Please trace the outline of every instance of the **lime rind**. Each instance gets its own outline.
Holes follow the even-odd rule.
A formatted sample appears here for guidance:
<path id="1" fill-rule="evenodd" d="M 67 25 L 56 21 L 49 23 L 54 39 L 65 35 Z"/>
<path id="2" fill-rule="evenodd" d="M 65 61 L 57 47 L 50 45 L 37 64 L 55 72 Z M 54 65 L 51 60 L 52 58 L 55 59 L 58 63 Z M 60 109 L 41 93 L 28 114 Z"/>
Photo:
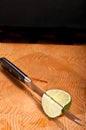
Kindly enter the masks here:
<path id="1" fill-rule="evenodd" d="M 65 110 L 69 110 L 72 102 L 72 99 L 68 104 L 64 106 L 62 112 L 64 113 Z"/>

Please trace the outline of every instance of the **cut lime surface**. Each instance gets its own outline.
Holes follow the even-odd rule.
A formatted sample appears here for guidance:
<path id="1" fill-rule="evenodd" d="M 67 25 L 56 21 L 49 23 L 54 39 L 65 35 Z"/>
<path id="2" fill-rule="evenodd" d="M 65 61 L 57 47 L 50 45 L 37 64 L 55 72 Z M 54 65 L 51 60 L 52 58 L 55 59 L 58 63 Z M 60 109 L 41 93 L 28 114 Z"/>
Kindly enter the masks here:
<path id="1" fill-rule="evenodd" d="M 42 97 L 42 106 L 44 111 L 47 115 L 48 117 L 53 118 L 60 116 L 62 113 L 63 109 L 69 109 L 71 102 L 71 98 L 70 94 L 65 91 L 57 89 L 51 89 L 53 90 L 49 90 L 44 93 Z"/>

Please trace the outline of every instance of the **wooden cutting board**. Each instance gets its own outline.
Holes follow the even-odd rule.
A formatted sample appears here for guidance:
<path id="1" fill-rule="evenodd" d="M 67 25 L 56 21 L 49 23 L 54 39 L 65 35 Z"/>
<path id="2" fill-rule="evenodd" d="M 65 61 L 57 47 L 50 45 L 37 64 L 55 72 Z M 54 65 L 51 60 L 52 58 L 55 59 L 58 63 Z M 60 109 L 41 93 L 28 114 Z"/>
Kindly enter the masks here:
<path id="1" fill-rule="evenodd" d="M 31 77 L 35 84 L 46 91 L 46 90 L 51 89 L 61 89 L 66 91 L 70 93 L 72 97 L 72 102 L 71 106 L 70 111 L 85 122 L 86 122 L 86 68 L 86 46 L 74 46 L 58 45 L 32 44 L 10 44 L 0 43 L 0 57 L 5 57 L 9 59 L 10 60 L 29 76 Z M 26 92 L 24 88 L 24 84 L 22 84 L 8 75 L 9 74 L 5 73 L 0 69 L 0 130 L 85 130 L 86 126 L 80 126 L 76 124 L 75 123 L 64 116 L 54 119 L 50 119 L 45 115 L 39 102 L 39 99 L 42 100 L 36 95 L 33 96 L 33 93 L 30 91 Z"/>

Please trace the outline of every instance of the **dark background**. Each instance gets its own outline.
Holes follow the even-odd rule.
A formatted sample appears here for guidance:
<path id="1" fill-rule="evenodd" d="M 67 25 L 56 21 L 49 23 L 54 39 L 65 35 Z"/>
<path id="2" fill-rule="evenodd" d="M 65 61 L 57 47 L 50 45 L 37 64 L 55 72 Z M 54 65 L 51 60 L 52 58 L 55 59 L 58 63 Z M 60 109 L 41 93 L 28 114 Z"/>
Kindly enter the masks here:
<path id="1" fill-rule="evenodd" d="M 65 41 L 65 39 L 68 39 L 68 42 L 72 42 L 76 39 L 77 39 L 79 43 L 80 39 L 78 40 L 79 37 L 82 37 L 81 43 L 83 40 L 83 36 L 86 37 L 86 6 L 85 2 L 86 0 L 45 0 L 0 0 L 0 38 L 2 41 L 3 37 L 13 37 L 17 36 L 17 38 L 20 34 L 21 33 L 27 40 L 28 36 L 30 39 L 33 39 L 29 41 L 36 42 L 38 38 L 39 42 L 42 39 L 46 41 L 46 39 L 51 39 L 51 43 L 54 39 L 54 41 L 60 41 L 62 38 L 62 41 Z M 16 33 L 18 35 L 13 35 L 12 33 Z M 11 33 L 11 35 L 9 34 L 7 33 Z"/>
<path id="2" fill-rule="evenodd" d="M 16 26 L 41 27 L 67 27 L 82 28 L 86 28 L 86 7 L 85 2 L 86 0 L 0 0 L 0 25 Z"/>

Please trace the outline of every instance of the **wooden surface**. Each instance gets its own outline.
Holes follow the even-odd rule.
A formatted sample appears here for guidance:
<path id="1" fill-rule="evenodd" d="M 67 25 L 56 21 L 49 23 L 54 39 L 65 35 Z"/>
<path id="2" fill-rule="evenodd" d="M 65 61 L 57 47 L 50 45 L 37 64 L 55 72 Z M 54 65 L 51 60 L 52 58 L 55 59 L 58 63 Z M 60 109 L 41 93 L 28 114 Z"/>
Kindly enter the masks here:
<path id="1" fill-rule="evenodd" d="M 6 44 L 0 43 L 0 57 L 5 57 L 12 61 L 12 62 L 23 70 L 26 74 L 32 78 L 35 84 L 36 84 L 43 89 L 46 90 L 54 88 L 58 88 L 64 90 L 65 90 L 71 94 L 72 98 L 72 102 L 71 106 L 70 111 L 85 122 L 86 122 L 85 118 L 86 114 L 86 46 L 73 46 L 59 45 L 27 44 Z M 24 88 L 24 85 L 18 82 L 0 69 L 0 130 L 85 130 L 86 126 L 80 126 L 76 124 L 72 121 L 68 119 L 64 116 L 54 119 L 49 119 L 44 113 L 41 107 L 41 105 L 38 101 L 39 98 L 36 94 L 33 98 L 33 93 L 31 92 L 26 92 Z"/>

